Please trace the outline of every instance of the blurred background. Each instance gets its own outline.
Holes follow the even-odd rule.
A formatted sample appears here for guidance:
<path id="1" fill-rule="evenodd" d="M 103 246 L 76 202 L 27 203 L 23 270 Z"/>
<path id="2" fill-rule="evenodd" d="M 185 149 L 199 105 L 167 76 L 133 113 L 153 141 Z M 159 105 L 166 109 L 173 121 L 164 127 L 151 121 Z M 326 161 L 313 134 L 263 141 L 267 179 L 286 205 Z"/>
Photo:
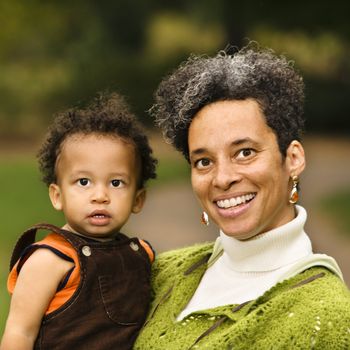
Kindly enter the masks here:
<path id="1" fill-rule="evenodd" d="M 74 1 L 4 0 L 0 2 L 0 186 L 0 336 L 7 316 L 9 299 L 6 288 L 9 259 L 16 239 L 23 230 L 34 223 L 45 221 L 60 225 L 63 218 L 51 208 L 45 186 L 41 183 L 34 156 L 54 113 L 88 101 L 100 90 L 117 91 L 125 96 L 135 112 L 147 127 L 155 153 L 159 160 L 159 179 L 150 184 L 147 203 L 142 213 L 133 216 L 124 231 L 150 240 L 159 252 L 197 242 L 216 239 L 218 229 L 214 226 L 202 227 L 200 223 L 200 210 L 190 188 L 188 166 L 176 152 L 163 142 L 147 113 L 152 103 L 152 94 L 163 76 L 168 74 L 192 53 L 210 55 L 230 45 L 241 47 L 252 40 L 287 56 L 303 74 L 306 84 L 306 104 L 307 130 L 305 144 L 308 166 L 302 181 L 302 204 L 307 208 L 310 220 L 306 229 L 313 241 L 314 249 L 334 256 L 343 270 L 346 282 L 350 285 L 350 70 L 350 28 L 349 24 L 350 2 L 335 0 L 330 3 L 311 0 L 290 2 L 272 1 L 239 2 L 230 0 L 120 0 L 116 1 L 78 0 Z"/>

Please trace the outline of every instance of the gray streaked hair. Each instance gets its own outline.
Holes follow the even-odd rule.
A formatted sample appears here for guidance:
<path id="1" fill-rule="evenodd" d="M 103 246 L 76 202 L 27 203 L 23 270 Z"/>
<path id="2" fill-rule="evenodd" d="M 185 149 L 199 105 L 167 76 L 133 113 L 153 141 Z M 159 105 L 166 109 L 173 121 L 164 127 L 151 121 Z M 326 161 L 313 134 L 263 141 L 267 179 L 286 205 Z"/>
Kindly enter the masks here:
<path id="1" fill-rule="evenodd" d="M 227 100 L 244 100 L 250 98 L 257 101 L 266 119 L 267 125 L 272 128 L 276 135 L 281 153 L 284 157 L 291 141 L 300 140 L 304 129 L 303 109 L 304 101 L 304 85 L 302 77 L 294 68 L 292 63 L 283 56 L 278 56 L 270 49 L 262 49 L 251 43 L 233 54 L 221 50 L 215 57 L 192 55 L 171 74 L 161 82 L 155 94 L 155 103 L 149 111 L 155 118 L 157 124 L 162 130 L 165 138 L 170 143 L 188 159 L 188 129 L 196 113 L 203 107 L 213 102 Z"/>

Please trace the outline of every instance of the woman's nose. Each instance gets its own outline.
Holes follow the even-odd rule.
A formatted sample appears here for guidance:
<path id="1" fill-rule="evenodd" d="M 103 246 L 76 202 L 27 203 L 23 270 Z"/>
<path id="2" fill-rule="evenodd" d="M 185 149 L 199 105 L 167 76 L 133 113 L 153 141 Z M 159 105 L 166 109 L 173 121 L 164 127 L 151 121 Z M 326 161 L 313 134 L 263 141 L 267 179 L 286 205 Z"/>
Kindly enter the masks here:
<path id="1" fill-rule="evenodd" d="M 225 160 L 217 163 L 214 175 L 213 181 L 213 185 L 218 188 L 225 190 L 229 189 L 233 184 L 237 182 L 241 179 L 241 175 L 238 173 L 237 168 L 232 162 L 231 160 Z"/>

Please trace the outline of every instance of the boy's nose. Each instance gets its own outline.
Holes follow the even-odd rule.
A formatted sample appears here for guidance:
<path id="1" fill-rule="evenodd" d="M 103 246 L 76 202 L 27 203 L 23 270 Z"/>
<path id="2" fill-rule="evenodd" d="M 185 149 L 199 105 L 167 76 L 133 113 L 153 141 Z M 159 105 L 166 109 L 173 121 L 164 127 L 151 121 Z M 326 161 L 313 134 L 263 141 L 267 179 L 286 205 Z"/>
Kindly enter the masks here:
<path id="1" fill-rule="evenodd" d="M 92 197 L 92 202 L 101 203 L 109 203 L 110 200 L 109 197 L 107 189 L 103 186 L 100 186 L 96 187 Z"/>

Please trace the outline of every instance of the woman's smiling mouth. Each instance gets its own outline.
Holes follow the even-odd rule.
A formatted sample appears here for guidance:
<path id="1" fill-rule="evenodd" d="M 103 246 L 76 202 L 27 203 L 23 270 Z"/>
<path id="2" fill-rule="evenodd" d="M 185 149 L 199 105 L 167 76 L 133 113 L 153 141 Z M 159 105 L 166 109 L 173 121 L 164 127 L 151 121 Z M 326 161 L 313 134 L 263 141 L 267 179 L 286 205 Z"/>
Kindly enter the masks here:
<path id="1" fill-rule="evenodd" d="M 228 199 L 220 200 L 216 201 L 216 205 L 220 208 L 222 209 L 226 209 L 238 206 L 239 205 L 244 204 L 252 200 L 256 195 L 256 193 L 248 193 L 250 194 L 234 197 Z"/>

